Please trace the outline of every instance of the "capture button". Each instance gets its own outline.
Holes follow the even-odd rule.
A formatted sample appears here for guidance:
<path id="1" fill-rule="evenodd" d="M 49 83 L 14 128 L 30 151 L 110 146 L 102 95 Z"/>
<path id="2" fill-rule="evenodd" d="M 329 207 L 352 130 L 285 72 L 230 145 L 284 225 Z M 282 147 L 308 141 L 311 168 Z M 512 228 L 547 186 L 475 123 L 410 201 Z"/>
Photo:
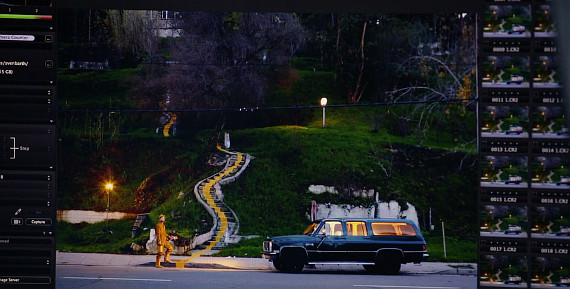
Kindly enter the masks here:
<path id="1" fill-rule="evenodd" d="M 52 219 L 46 218 L 27 218 L 26 221 L 26 225 L 37 226 L 50 226 L 52 223 Z"/>

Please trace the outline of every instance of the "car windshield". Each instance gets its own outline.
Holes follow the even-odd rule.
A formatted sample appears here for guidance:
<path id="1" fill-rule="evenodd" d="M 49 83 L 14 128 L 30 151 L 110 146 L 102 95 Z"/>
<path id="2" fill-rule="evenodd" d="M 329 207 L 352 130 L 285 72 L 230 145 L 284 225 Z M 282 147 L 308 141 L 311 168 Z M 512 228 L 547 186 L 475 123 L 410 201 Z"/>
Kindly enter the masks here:
<path id="1" fill-rule="evenodd" d="M 315 223 L 311 223 L 303 232 L 304 235 L 310 235 L 314 233 L 317 228 L 317 227 L 319 223 L 317 222 L 313 222 Z"/>

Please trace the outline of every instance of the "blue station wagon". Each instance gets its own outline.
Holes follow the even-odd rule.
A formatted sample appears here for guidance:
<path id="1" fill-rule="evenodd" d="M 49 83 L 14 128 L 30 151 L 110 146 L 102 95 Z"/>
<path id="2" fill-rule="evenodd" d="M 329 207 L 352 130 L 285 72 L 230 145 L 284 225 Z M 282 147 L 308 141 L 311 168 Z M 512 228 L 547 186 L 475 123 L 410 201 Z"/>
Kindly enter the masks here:
<path id="1" fill-rule="evenodd" d="M 426 243 L 418 227 L 412 221 L 403 219 L 369 219 L 347 218 L 337 218 L 315 221 L 304 230 L 303 235 L 282 236 L 269 238 L 263 242 L 264 257 L 272 261 L 275 268 L 283 272 L 301 272 L 305 265 L 342 264 L 361 264 L 369 272 L 394 275 L 399 273 L 402 264 L 409 263 L 420 263 L 428 257 Z"/>

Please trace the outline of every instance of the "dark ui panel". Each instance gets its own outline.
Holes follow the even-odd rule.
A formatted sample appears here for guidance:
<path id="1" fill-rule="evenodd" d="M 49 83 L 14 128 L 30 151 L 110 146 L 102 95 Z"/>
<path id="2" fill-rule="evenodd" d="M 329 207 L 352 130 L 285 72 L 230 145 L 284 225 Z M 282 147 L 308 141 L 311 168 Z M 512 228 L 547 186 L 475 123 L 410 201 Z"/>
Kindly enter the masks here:
<path id="1" fill-rule="evenodd" d="M 55 281 L 56 167 L 57 154 L 56 147 L 57 104 L 56 85 L 55 3 L 51 0 L 2 0 L 0 4 L 0 212 L 0 288 L 55 288 Z"/>
<path id="2" fill-rule="evenodd" d="M 0 123 L 9 124 L 7 123 L 18 124 L 54 124 L 57 116 L 57 110 L 54 90 L 50 86 L 34 88 L 20 88 L 16 86 L 6 87 L 0 91 Z"/>
<path id="3" fill-rule="evenodd" d="M 51 85 L 55 84 L 56 71 L 55 64 L 51 51 L 37 50 L 22 50 L 16 49 L 12 51 L 9 50 L 0 57 L 0 74 L 1 78 L 0 83 L 6 84 L 29 85 Z"/>
<path id="4" fill-rule="evenodd" d="M 0 229 L 0 266 L 1 278 L 8 280 L 12 279 L 15 287 L 23 284 L 50 286 L 53 282 L 53 267 L 55 260 L 55 220 L 53 216 L 53 197 L 55 193 L 55 172 L 19 171 L 10 171 L 0 171 L 0 202 L 2 208 L 0 215 L 2 222 Z"/>
<path id="5" fill-rule="evenodd" d="M 55 125 L 33 125 L 8 124 L 4 125 L 0 125 L 0 169 L 32 169 L 46 170 L 54 169 L 54 165 L 56 161 L 55 142 L 54 138 L 56 129 Z"/>
<path id="6" fill-rule="evenodd" d="M 549 0 L 486 0 L 482 3 L 479 39 L 480 53 L 478 57 L 479 125 L 480 184 L 479 189 L 479 232 L 478 288 L 544 288 L 570 286 L 570 133 L 567 120 L 563 90 L 560 53 L 557 26 L 552 16 L 552 7 Z"/>

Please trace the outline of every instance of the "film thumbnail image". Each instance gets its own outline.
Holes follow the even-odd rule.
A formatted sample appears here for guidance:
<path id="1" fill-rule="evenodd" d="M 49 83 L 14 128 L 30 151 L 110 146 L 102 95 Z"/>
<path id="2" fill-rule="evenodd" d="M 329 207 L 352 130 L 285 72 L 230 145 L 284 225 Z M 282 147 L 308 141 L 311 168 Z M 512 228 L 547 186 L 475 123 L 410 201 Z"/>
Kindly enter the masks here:
<path id="1" fill-rule="evenodd" d="M 524 238 L 528 237 L 528 221 L 527 206 L 510 205 L 483 205 L 480 212 L 480 219 L 481 223 L 480 232 L 481 237 Z"/>
<path id="2" fill-rule="evenodd" d="M 556 26 L 552 18 L 551 7 L 552 6 L 545 4 L 536 7 L 535 12 L 535 19 L 534 37 L 556 37 L 557 35 Z"/>
<path id="3" fill-rule="evenodd" d="M 504 156 L 491 155 L 487 156 L 483 156 L 480 164 L 481 170 L 481 174 L 480 187 L 517 188 L 519 189 L 527 188 L 528 182 L 527 178 L 528 174 L 528 158 L 525 156 Z"/>
<path id="4" fill-rule="evenodd" d="M 538 56 L 535 60 L 533 66 L 534 70 L 533 85 L 534 88 L 543 88 L 547 89 L 552 88 L 562 88 L 559 72 L 558 74 L 558 58 L 554 56 Z"/>
<path id="5" fill-rule="evenodd" d="M 531 185 L 532 188 L 543 189 L 563 189 L 567 190 L 570 189 L 570 170 L 568 166 L 569 160 L 567 156 L 560 157 L 556 156 L 539 156 L 531 159 L 532 176 Z"/>
<path id="6" fill-rule="evenodd" d="M 524 5 L 492 5 L 487 6 L 483 14 L 483 37 L 496 38 L 523 38 L 531 36 L 531 11 L 530 6 Z"/>
<path id="7" fill-rule="evenodd" d="M 531 234 L 532 238 L 564 239 L 570 239 L 570 208 L 567 206 L 538 206 L 531 209 Z"/>
<path id="8" fill-rule="evenodd" d="M 504 287 L 504 285 L 519 285 L 515 287 L 522 287 L 526 288 L 528 283 L 528 275 L 527 258 L 523 256 L 515 256 L 490 254 L 480 256 L 479 269 L 479 273 L 480 285 L 494 287 Z"/>
<path id="9" fill-rule="evenodd" d="M 569 138 L 569 133 L 567 125 L 567 121 L 565 118 L 565 108 L 560 106 L 539 106 L 534 108 L 532 118 L 533 122 L 532 135 L 533 138 L 564 139 Z"/>
<path id="10" fill-rule="evenodd" d="M 529 134 L 528 130 L 529 126 L 529 108 L 525 106 L 485 106 L 481 111 L 481 137 L 506 138 L 504 137 L 513 138 L 528 138 Z"/>
<path id="11" fill-rule="evenodd" d="M 570 258 L 564 258 L 548 256 L 538 256 L 531 259 L 531 288 L 550 288 L 554 286 L 559 287 L 563 286 L 570 287 Z"/>
<path id="12" fill-rule="evenodd" d="M 524 56 L 487 56 L 483 61 L 481 65 L 482 73 L 482 87 L 493 88 L 529 88 L 530 86 L 529 82 L 530 70 L 530 61 L 529 57 Z"/>

